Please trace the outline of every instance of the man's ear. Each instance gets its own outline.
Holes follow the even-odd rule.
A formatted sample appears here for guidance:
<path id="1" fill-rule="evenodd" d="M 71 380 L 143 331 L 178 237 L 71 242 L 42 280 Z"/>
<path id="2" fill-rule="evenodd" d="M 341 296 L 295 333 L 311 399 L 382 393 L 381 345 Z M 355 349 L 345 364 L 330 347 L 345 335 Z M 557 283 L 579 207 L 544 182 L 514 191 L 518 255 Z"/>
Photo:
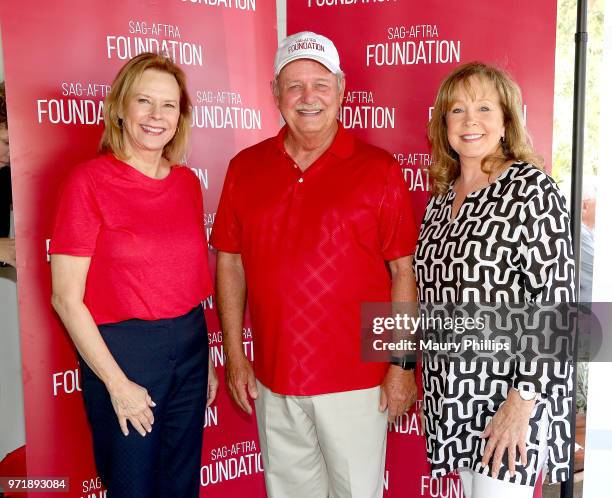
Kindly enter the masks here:
<path id="1" fill-rule="evenodd" d="M 280 93 L 278 85 L 278 78 L 274 78 L 274 79 L 270 81 L 270 87 L 273 97 L 276 106 L 279 107 L 279 93 Z"/>

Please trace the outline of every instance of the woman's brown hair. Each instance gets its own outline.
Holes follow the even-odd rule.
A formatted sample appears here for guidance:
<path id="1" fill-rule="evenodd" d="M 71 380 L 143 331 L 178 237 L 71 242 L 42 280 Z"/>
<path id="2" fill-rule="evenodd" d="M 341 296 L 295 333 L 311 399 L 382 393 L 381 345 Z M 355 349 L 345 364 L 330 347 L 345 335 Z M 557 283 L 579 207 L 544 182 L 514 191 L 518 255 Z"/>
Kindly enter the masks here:
<path id="1" fill-rule="evenodd" d="M 482 171 L 488 174 L 501 168 L 509 161 L 526 161 L 542 168 L 542 159 L 535 154 L 523 120 L 521 91 L 518 86 L 506 72 L 494 66 L 478 62 L 469 62 L 458 67 L 444 80 L 438 91 L 431 119 L 428 126 L 428 133 L 432 151 L 432 164 L 429 169 L 432 195 L 439 195 L 447 192 L 450 183 L 460 175 L 459 155 L 450 147 L 447 132 L 446 115 L 454 101 L 456 91 L 461 84 L 468 93 L 472 91 L 471 82 L 475 78 L 491 83 L 498 93 L 504 118 L 505 136 L 497 150 L 483 159 L 481 165 Z"/>

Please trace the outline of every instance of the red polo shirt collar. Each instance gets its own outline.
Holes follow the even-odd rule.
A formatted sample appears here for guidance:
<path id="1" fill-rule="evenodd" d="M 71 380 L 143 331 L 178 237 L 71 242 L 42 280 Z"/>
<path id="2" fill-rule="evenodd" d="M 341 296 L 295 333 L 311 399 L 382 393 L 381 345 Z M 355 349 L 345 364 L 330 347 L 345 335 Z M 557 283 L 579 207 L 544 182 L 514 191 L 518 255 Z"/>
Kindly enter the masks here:
<path id="1" fill-rule="evenodd" d="M 338 129 L 331 146 L 325 151 L 323 155 L 332 154 L 339 158 L 344 159 L 350 158 L 355 149 L 355 138 L 346 130 L 341 122 L 337 120 Z M 283 154 L 287 154 L 285 147 L 285 138 L 289 130 L 288 126 L 286 124 L 279 132 L 276 137 L 276 145 L 279 151 Z"/>

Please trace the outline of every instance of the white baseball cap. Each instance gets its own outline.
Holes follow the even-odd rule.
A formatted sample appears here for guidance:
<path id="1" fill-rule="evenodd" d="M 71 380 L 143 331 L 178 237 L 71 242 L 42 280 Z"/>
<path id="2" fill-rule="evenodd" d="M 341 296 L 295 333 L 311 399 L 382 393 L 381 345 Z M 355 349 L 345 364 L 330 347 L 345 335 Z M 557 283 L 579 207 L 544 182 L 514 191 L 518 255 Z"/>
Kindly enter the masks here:
<path id="1" fill-rule="evenodd" d="M 276 77 L 279 74 L 283 67 L 292 62 L 299 59 L 311 59 L 321 64 L 334 74 L 341 72 L 338 52 L 332 41 L 326 37 L 309 31 L 304 31 L 289 36 L 282 41 L 276 53 L 274 68 Z"/>

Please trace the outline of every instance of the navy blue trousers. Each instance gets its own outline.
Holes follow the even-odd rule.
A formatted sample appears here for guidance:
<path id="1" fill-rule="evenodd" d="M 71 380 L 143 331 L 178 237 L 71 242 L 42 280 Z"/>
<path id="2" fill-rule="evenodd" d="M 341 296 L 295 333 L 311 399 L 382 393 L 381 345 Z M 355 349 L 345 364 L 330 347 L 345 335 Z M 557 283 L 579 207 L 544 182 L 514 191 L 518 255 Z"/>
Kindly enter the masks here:
<path id="1" fill-rule="evenodd" d="M 107 498 L 197 498 L 199 494 L 199 480 L 208 373 L 208 338 L 202 307 L 198 306 L 190 312 L 177 318 L 148 321 L 135 319 L 117 323 L 99 326 L 100 333 L 116 361 L 130 380 L 146 388 L 157 406 L 152 408 L 155 420 L 150 433 L 143 437 L 128 422 L 129 436 L 123 436 L 105 386 L 81 359 L 83 399 L 92 431 L 95 460 L 99 474 L 108 491 Z"/>

